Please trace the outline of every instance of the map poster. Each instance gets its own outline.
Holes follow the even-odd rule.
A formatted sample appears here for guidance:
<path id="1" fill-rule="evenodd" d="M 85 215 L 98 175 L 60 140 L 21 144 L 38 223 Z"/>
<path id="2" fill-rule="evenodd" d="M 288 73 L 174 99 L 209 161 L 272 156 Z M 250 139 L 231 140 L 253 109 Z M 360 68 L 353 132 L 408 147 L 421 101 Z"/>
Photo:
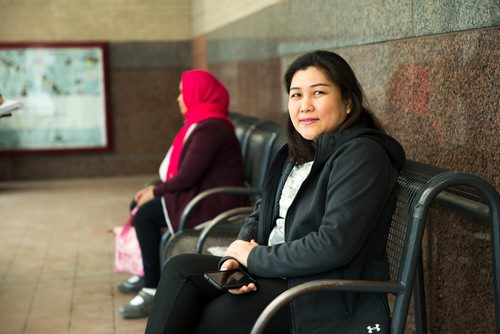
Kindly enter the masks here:
<path id="1" fill-rule="evenodd" d="M 110 149 L 109 122 L 107 107 L 107 82 L 106 78 L 107 60 L 107 49 L 105 43 L 94 43 L 72 44 L 68 43 L 50 44 L 19 44 L 0 44 L 0 89 L 5 99 L 19 101 L 23 106 L 7 118 L 0 118 L 0 152 L 41 151 L 97 151 Z"/>

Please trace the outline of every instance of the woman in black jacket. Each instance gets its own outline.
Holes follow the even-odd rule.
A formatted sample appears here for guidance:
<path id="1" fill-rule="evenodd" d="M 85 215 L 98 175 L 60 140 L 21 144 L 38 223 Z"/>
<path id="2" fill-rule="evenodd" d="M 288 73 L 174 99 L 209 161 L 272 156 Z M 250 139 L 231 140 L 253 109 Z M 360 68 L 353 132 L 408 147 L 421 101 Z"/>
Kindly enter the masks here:
<path id="1" fill-rule="evenodd" d="M 228 247 L 225 258 L 197 255 L 182 255 L 169 261 L 164 269 L 146 331 L 150 333 L 248 333 L 259 314 L 271 300 L 285 290 L 304 282 L 319 279 L 365 279 L 382 280 L 388 277 L 388 265 L 384 251 L 390 222 L 395 203 L 395 187 L 397 176 L 405 161 L 404 151 L 397 141 L 386 134 L 363 102 L 363 91 L 352 70 L 345 60 L 333 52 L 316 51 L 300 57 L 293 62 L 285 74 L 284 81 L 289 97 L 288 103 L 287 146 L 278 153 L 270 169 L 261 198 L 254 211 L 246 220 L 237 239 Z M 377 333 L 388 333 L 389 308 L 385 295 L 372 293 L 319 292 L 297 299 L 286 309 L 273 318 L 267 329 L 271 333 L 367 333 L 368 328 L 378 328 Z M 222 270 L 243 268 L 255 278 L 257 282 L 221 293 L 203 280 L 203 272 L 214 270 L 218 264 Z"/>

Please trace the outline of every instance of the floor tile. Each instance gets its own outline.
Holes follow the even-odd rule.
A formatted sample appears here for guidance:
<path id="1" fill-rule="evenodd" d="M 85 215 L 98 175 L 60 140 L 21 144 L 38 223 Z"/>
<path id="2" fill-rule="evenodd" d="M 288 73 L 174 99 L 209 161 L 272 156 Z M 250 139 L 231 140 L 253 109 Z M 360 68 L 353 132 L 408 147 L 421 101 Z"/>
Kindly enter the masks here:
<path id="1" fill-rule="evenodd" d="M 133 296 L 120 294 L 116 288 L 117 284 L 129 275 L 113 273 L 114 249 L 114 237 L 108 230 L 116 225 L 122 225 L 128 217 L 127 209 L 133 195 L 140 186 L 155 176 L 145 176 L 18 182 L 0 182 L 0 210 L 5 213 L 0 221 L 0 316 L 0 334 L 49 334 L 58 333 L 77 334 L 82 333 L 115 334 L 144 333 L 147 319 L 123 320 L 117 312 L 118 307 L 130 300 Z"/>

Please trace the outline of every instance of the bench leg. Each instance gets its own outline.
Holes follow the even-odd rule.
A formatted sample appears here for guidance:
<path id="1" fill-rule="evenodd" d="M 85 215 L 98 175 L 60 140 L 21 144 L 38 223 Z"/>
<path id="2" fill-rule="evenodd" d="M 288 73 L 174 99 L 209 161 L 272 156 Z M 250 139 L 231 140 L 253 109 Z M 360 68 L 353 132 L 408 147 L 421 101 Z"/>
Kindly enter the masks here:
<path id="1" fill-rule="evenodd" d="M 415 274 L 414 289 L 413 293 L 414 299 L 414 313 L 416 332 L 418 334 L 426 334 L 427 332 L 426 312 L 425 303 L 425 292 L 423 272 L 423 267 L 422 256 L 421 253 L 418 259 Z"/>

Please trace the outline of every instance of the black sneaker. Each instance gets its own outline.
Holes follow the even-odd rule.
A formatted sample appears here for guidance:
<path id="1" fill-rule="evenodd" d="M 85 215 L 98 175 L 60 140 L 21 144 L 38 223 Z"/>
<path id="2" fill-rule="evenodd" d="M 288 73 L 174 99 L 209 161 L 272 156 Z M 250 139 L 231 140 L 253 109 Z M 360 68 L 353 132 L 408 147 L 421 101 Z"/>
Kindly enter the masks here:
<path id="1" fill-rule="evenodd" d="M 135 305 L 131 304 L 130 302 L 119 308 L 119 313 L 123 318 L 128 319 L 132 319 L 146 317 L 148 316 L 153 304 L 154 296 L 150 294 L 143 291 L 140 291 L 138 295 L 143 299 L 142 303 Z"/>
<path id="2" fill-rule="evenodd" d="M 121 282 L 118 286 L 118 290 L 123 293 L 126 294 L 130 294 L 134 293 L 137 294 L 144 286 L 144 277 L 140 276 L 133 276 L 128 279 L 124 281 Z"/>

